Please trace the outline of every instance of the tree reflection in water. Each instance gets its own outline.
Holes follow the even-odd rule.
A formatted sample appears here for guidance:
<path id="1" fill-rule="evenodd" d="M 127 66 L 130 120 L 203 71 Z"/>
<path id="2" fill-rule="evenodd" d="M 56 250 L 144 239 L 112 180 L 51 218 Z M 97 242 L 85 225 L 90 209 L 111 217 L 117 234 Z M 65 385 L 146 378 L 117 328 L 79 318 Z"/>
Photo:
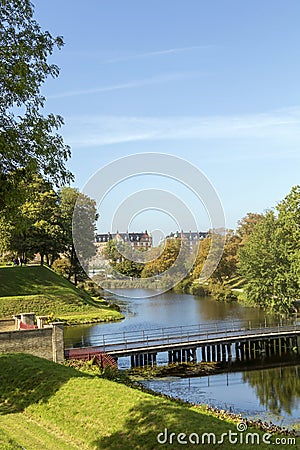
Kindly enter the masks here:
<path id="1" fill-rule="evenodd" d="M 277 368 L 245 372 L 243 374 L 243 381 L 248 383 L 255 391 L 260 400 L 261 404 L 265 406 L 267 410 L 275 414 L 279 414 L 283 411 L 290 415 L 299 402 L 300 394 L 300 366 L 291 366 L 289 367 L 281 367 Z"/>

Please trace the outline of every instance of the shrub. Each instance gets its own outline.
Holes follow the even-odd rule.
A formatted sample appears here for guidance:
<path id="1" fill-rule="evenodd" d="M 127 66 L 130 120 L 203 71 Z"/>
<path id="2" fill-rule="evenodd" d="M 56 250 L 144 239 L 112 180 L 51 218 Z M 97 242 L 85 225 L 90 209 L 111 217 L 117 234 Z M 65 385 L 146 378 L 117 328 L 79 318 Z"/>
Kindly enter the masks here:
<path id="1" fill-rule="evenodd" d="M 53 262 L 52 269 L 61 276 L 68 277 L 71 268 L 71 264 L 68 258 L 59 258 L 61 259 L 57 259 Z"/>

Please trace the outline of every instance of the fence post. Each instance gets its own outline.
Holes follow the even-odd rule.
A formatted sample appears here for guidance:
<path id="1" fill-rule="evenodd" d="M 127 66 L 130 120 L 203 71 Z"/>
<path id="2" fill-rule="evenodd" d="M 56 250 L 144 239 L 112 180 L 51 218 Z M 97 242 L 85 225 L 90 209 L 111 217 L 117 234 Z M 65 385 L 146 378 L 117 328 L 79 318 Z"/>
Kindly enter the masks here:
<path id="1" fill-rule="evenodd" d="M 52 327 L 52 351 L 53 361 L 58 363 L 63 362 L 64 358 L 64 323 L 62 322 L 54 322 L 50 324 Z"/>

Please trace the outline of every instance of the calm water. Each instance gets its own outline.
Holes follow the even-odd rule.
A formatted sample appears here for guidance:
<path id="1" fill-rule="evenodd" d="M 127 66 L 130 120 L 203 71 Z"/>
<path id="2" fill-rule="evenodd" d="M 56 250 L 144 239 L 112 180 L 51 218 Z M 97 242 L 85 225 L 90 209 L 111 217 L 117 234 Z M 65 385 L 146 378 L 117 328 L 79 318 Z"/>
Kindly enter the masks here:
<path id="1" fill-rule="evenodd" d="M 144 386 L 155 391 L 183 399 L 196 404 L 202 403 L 222 409 L 228 410 L 235 413 L 239 413 L 248 418 L 253 418 L 275 423 L 281 426 L 293 427 L 299 430 L 300 412 L 300 365 L 295 366 L 281 367 L 270 369 L 231 373 L 226 373 L 205 377 L 186 378 L 182 379 L 178 378 L 147 380 L 142 382 Z"/>
<path id="2" fill-rule="evenodd" d="M 191 295 L 181 294 L 166 293 L 155 297 L 127 299 L 120 298 L 116 301 L 114 297 L 112 300 L 120 305 L 127 319 L 120 322 L 71 327 L 65 330 L 66 340 L 71 339 L 73 343 L 80 343 L 83 338 L 86 345 L 92 345 L 96 338 L 100 334 L 158 328 L 196 324 L 205 324 L 217 322 L 228 323 L 228 327 L 233 321 L 241 321 L 248 320 L 253 324 L 264 323 L 265 319 L 270 320 L 270 315 L 266 314 L 258 309 L 250 308 L 246 308 L 236 303 L 226 303 L 218 302 L 210 297 L 199 297 Z M 135 289 L 135 297 L 139 291 L 141 296 L 145 296 L 145 291 Z M 130 290 L 121 290 L 122 294 L 126 294 L 130 297 Z"/>
<path id="3" fill-rule="evenodd" d="M 250 417 L 259 417 L 281 425 L 292 425 L 299 423 L 300 407 L 300 361 L 299 356 L 293 366 L 270 369 L 220 374 L 208 377 L 196 377 L 183 379 L 175 378 L 148 380 L 144 381 L 145 386 L 156 391 L 196 403 L 205 403 Z M 100 335 L 106 334 L 183 325 L 206 324 L 212 324 L 216 322 L 227 323 L 229 328 L 232 321 L 239 322 L 247 320 L 253 326 L 274 320 L 275 318 L 257 309 L 244 307 L 236 303 L 226 303 L 218 302 L 212 298 L 180 294 L 166 293 L 155 297 L 145 298 L 145 291 L 140 290 L 141 298 L 130 299 L 130 290 L 121 290 L 122 294 L 129 295 L 128 299 L 118 298 L 116 302 L 120 305 L 126 317 L 124 321 L 113 323 L 71 327 L 65 329 L 66 343 L 74 345 L 92 345 L 98 341 Z M 120 369 L 129 367 L 128 358 L 119 358 L 119 365 Z M 167 354 L 161 353 L 158 357 L 158 363 L 167 363 Z M 138 290 L 135 290 L 135 298 Z"/>

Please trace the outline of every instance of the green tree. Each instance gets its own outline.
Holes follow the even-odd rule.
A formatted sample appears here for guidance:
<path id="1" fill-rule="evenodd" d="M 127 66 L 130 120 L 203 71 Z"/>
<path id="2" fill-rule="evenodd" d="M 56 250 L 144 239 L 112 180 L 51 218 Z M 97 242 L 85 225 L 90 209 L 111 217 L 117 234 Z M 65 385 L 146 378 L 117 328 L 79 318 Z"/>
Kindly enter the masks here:
<path id="1" fill-rule="evenodd" d="M 14 188 L 9 175 L 20 168 L 25 168 L 27 172 L 39 173 L 57 183 L 64 182 L 70 179 L 70 173 L 65 167 L 64 163 L 70 155 L 70 148 L 65 145 L 61 136 L 56 132 L 63 123 L 62 117 L 51 114 L 45 116 L 41 113 L 45 103 L 45 99 L 41 94 L 41 87 L 48 76 L 57 77 L 60 69 L 55 65 L 48 63 L 48 57 L 52 54 L 55 47 L 62 48 L 63 40 L 60 36 L 54 37 L 47 31 L 43 31 L 33 17 L 33 7 L 29 0 L 0 0 L 0 124 L 0 196 L 1 200 L 0 209 L 2 209 L 7 201 L 6 193 Z"/>
<path id="2" fill-rule="evenodd" d="M 11 236 L 9 227 L 4 217 L 0 217 L 0 254 L 2 255 L 2 259 L 4 257 L 6 252 L 10 251 L 10 238 Z"/>
<path id="3" fill-rule="evenodd" d="M 51 265 L 54 259 L 61 250 L 62 244 L 62 230 L 60 222 L 59 199 L 50 182 L 46 181 L 38 174 L 32 177 L 31 183 L 21 182 L 18 190 L 23 193 L 20 203 L 15 214 L 14 220 L 10 225 L 10 248 L 17 253 L 19 257 L 23 259 L 36 253 L 40 253 L 41 263 L 43 265 L 45 257 L 48 265 Z"/>
<path id="4" fill-rule="evenodd" d="M 236 232 L 236 236 L 240 239 L 240 244 L 243 245 L 248 239 L 251 235 L 255 227 L 264 217 L 262 214 L 260 214 L 249 212 L 248 214 L 239 221 L 238 222 L 238 227 Z"/>
<path id="5" fill-rule="evenodd" d="M 186 252 L 183 252 L 181 257 L 182 261 L 181 263 L 178 258 L 181 247 L 184 244 L 181 239 L 167 239 L 165 243 L 164 247 L 160 254 L 157 258 L 152 260 L 146 264 L 141 274 L 141 276 L 146 278 L 161 274 L 170 269 L 172 273 L 172 265 L 176 262 L 177 269 L 180 269 L 180 266 L 185 264 L 184 256 L 186 256 Z"/>
<path id="6" fill-rule="evenodd" d="M 96 251 L 94 243 L 95 222 L 98 218 L 95 201 L 78 191 L 77 189 L 69 187 L 65 187 L 60 190 L 59 196 L 60 198 L 60 218 L 63 231 L 63 239 L 64 245 L 62 251 L 70 262 L 68 277 L 69 281 L 73 276 L 75 284 L 82 279 L 86 278 L 86 272 L 88 268 L 88 263 L 90 258 L 95 255 Z"/>
<path id="7" fill-rule="evenodd" d="M 144 267 L 143 263 L 136 262 L 134 259 L 136 256 L 141 256 L 142 260 L 142 255 L 145 250 L 143 247 L 138 247 L 134 250 L 131 245 L 125 242 L 116 242 L 113 238 L 107 242 L 107 243 L 103 251 L 103 254 L 106 259 L 109 260 L 110 264 L 116 272 L 129 277 L 137 278 L 141 278 L 141 273 Z M 136 254 L 135 251 L 139 252 L 139 255 Z"/>
<path id="8" fill-rule="evenodd" d="M 297 288 L 291 275 L 291 260 L 286 250 L 288 246 L 289 236 L 285 234 L 278 219 L 273 211 L 269 211 L 265 216 L 255 227 L 251 236 L 240 251 L 239 257 L 240 261 L 240 271 L 247 281 L 246 289 L 247 298 L 254 303 L 265 308 L 273 309 L 279 311 L 287 311 L 291 310 Z"/>
<path id="9" fill-rule="evenodd" d="M 119 263 L 123 261 L 124 258 L 117 248 L 115 241 L 111 238 L 106 244 L 103 250 L 103 255 L 105 259 L 109 260 L 111 265 L 114 267 Z M 119 249 L 121 244 L 118 244 Z"/>
<path id="10" fill-rule="evenodd" d="M 114 266 L 115 270 L 123 275 L 130 277 L 136 278 L 140 278 L 142 270 L 143 270 L 143 264 L 140 264 L 130 260 L 127 259 L 118 263 Z"/>
<path id="11" fill-rule="evenodd" d="M 293 187 L 288 195 L 277 205 L 278 217 L 278 222 L 280 233 L 281 244 L 287 261 L 288 270 L 288 294 L 291 299 L 299 299 L 300 293 L 300 186 L 298 185 Z"/>
<path id="12" fill-rule="evenodd" d="M 237 256 L 240 240 L 240 239 L 231 229 L 226 232 L 225 244 L 222 256 L 216 268 L 211 275 L 210 279 L 219 283 L 223 283 L 226 280 L 235 275 L 237 267 Z M 219 233 L 211 234 L 208 236 L 199 243 L 197 256 L 194 265 L 193 270 L 191 275 L 193 279 L 200 278 L 201 272 L 210 252 L 213 238 L 216 242 L 220 241 L 220 246 L 223 241 L 223 237 Z M 219 248 L 217 244 L 215 248 Z M 218 254 L 214 257 L 217 258 Z"/>

